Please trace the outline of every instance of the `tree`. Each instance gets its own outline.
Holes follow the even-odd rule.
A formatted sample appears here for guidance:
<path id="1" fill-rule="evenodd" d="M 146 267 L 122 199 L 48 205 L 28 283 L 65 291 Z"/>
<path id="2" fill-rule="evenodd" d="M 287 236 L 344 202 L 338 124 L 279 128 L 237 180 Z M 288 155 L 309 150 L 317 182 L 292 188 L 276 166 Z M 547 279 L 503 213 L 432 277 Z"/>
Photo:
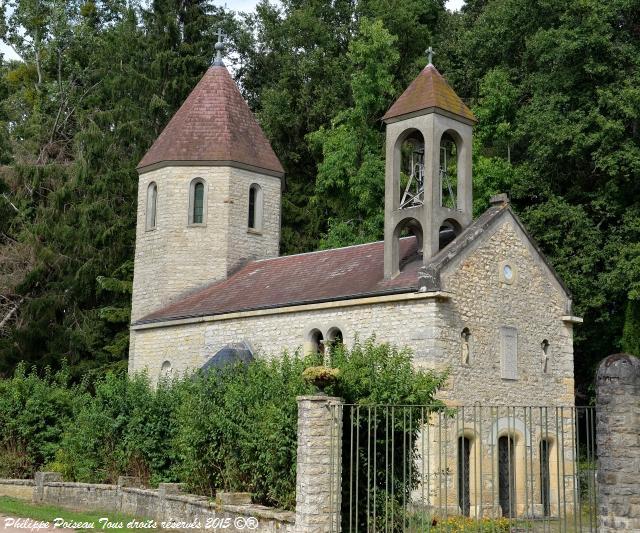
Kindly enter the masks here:
<path id="1" fill-rule="evenodd" d="M 352 73 L 350 86 L 354 99 L 354 106 L 338 114 L 334 119 L 330 129 L 321 128 L 308 136 L 323 154 L 318 169 L 314 201 L 323 207 L 329 221 L 329 230 L 320 244 L 325 247 L 333 247 L 376 240 L 382 235 L 384 216 L 384 137 L 379 119 L 388 105 L 389 100 L 394 91 L 392 70 L 399 57 L 394 47 L 396 40 L 384 27 L 382 20 L 361 19 L 358 37 L 351 42 L 347 56 Z"/>

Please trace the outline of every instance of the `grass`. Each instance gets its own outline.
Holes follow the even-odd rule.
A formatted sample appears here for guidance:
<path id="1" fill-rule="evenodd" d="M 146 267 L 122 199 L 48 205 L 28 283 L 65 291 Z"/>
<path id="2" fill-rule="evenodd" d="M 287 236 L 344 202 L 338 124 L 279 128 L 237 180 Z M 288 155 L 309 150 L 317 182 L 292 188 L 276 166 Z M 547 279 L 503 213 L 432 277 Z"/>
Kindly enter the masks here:
<path id="1" fill-rule="evenodd" d="M 142 521 L 146 520 L 115 512 L 97 511 L 70 511 L 56 506 L 31 503 L 8 497 L 0 497 L 0 514 L 10 517 L 29 518 L 38 522 L 48 522 L 52 526 L 55 519 L 61 518 L 66 522 L 73 522 L 77 524 L 94 523 L 95 528 L 77 528 L 77 530 L 86 532 L 103 529 L 103 522 L 99 522 L 101 518 L 108 518 L 111 525 L 119 521 L 124 527 L 104 529 L 109 531 L 128 532 L 143 531 L 143 529 L 126 528 L 126 524 L 133 520 Z M 4 527 L 4 520 L 0 523 L 0 527 Z"/>

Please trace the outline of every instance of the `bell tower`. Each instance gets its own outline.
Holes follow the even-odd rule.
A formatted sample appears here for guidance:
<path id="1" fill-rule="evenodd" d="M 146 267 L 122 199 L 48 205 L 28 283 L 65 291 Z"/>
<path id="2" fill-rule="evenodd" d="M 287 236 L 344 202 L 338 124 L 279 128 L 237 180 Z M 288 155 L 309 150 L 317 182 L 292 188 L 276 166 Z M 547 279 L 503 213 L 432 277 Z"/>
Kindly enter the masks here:
<path id="1" fill-rule="evenodd" d="M 472 221 L 472 129 L 477 119 L 447 83 L 432 63 L 433 50 L 428 48 L 429 63 L 383 116 L 386 126 L 385 214 L 384 273 L 387 280 L 399 274 L 401 261 L 399 239 L 406 233 L 414 234 L 418 242 L 418 253 L 424 265 Z"/>

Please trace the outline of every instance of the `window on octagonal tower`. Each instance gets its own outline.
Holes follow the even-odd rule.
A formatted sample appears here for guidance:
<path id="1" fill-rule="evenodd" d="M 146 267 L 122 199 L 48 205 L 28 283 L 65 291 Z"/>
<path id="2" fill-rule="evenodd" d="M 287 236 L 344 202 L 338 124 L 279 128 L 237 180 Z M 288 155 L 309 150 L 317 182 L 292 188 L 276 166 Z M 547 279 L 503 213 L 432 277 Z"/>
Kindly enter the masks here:
<path id="1" fill-rule="evenodd" d="M 195 184 L 194 191 L 194 210 L 193 223 L 203 223 L 204 195 L 204 185 L 201 181 Z"/>
<path id="2" fill-rule="evenodd" d="M 189 224 L 200 225 L 204 225 L 206 218 L 206 184 L 204 180 L 200 178 L 196 178 L 191 181 L 189 195 L 189 215 L 188 220 Z"/>
<path id="3" fill-rule="evenodd" d="M 263 205 L 262 190 L 260 186 L 254 183 L 250 186 L 249 193 L 248 218 L 248 228 L 257 231 L 262 231 L 262 221 Z"/>
<path id="4" fill-rule="evenodd" d="M 157 192 L 157 185 L 154 181 L 148 186 L 147 193 L 146 220 L 146 229 L 149 230 L 155 229 L 156 225 Z"/>

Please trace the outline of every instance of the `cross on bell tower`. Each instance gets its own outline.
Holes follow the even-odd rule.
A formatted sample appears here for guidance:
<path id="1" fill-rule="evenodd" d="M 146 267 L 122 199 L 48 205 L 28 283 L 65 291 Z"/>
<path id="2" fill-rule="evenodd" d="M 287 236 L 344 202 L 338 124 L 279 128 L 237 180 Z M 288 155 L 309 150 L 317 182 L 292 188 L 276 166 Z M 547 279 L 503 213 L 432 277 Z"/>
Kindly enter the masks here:
<path id="1" fill-rule="evenodd" d="M 434 52 L 430 46 L 426 51 L 428 64 L 382 118 L 386 125 L 385 214 L 385 238 L 384 261 L 385 279 L 393 278 L 401 271 L 401 264 L 411 259 L 400 255 L 400 238 L 407 233 L 413 234 L 417 239 L 415 256 L 425 264 L 472 221 L 472 179 L 471 168 L 472 128 L 476 121 L 475 117 L 440 74 L 432 63 Z"/>

